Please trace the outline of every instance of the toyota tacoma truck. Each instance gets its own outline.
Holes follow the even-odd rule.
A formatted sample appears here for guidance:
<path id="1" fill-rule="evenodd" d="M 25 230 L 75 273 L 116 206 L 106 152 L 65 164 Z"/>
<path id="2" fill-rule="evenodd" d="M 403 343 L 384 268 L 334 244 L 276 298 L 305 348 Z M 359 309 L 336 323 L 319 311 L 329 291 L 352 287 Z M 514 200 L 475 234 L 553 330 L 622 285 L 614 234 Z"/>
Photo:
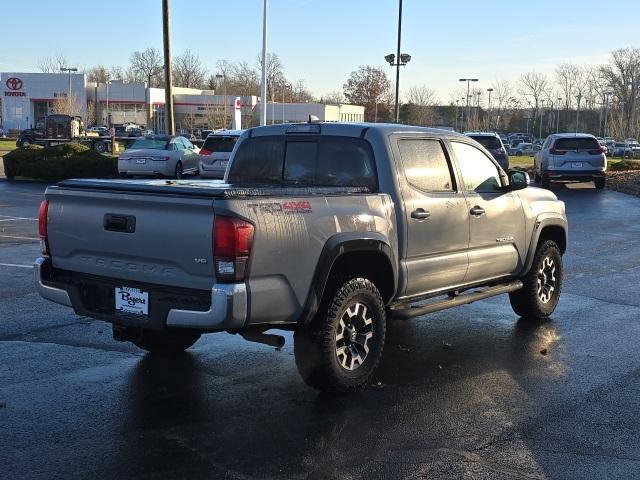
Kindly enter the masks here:
<path id="1" fill-rule="evenodd" d="M 226 332 L 277 347 L 283 346 L 283 336 L 264 333 L 272 329 L 293 330 L 295 362 L 304 381 L 313 387 L 335 393 L 355 390 L 370 382 L 383 353 L 387 320 L 407 319 L 506 293 L 516 314 L 525 319 L 543 319 L 554 313 L 562 287 L 562 257 L 567 245 L 567 221 L 563 203 L 550 191 L 529 186 L 524 171 L 503 171 L 489 153 L 469 137 L 442 130 L 399 125 L 322 123 L 313 122 L 260 127 L 245 131 L 234 148 L 223 181 L 183 180 L 69 180 L 48 188 L 38 216 L 43 255 L 34 263 L 37 288 L 42 297 L 73 308 L 76 314 L 111 322 L 115 340 L 129 341 L 150 352 L 169 354 L 185 351 L 204 333 Z"/>

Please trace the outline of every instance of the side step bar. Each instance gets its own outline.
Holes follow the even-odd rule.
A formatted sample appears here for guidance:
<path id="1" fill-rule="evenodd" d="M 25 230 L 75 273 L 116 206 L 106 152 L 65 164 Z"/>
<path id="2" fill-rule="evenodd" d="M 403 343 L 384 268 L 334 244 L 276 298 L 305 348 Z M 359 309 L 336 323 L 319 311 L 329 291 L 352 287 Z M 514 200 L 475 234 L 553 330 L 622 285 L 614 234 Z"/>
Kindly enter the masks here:
<path id="1" fill-rule="evenodd" d="M 392 306 L 389 311 L 391 317 L 404 320 L 446 309 L 453 307 L 471 303 L 480 300 L 494 296 L 515 291 L 523 287 L 522 281 L 518 280 L 509 283 L 492 286 L 479 291 L 473 291 L 472 293 L 456 295 L 445 299 L 425 304 L 417 305 L 402 305 Z"/>

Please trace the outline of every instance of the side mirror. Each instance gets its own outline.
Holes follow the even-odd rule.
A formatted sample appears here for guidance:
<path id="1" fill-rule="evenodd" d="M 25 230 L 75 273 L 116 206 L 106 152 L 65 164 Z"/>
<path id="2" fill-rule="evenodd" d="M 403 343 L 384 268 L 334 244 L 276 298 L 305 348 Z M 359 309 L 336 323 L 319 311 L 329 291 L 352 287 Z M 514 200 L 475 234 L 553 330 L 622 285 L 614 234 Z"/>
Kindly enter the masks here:
<path id="1" fill-rule="evenodd" d="M 508 173 L 509 184 L 506 189 L 509 191 L 513 191 L 523 189 L 527 187 L 530 183 L 530 179 L 528 173 L 524 171 L 518 170 L 509 170 Z"/>

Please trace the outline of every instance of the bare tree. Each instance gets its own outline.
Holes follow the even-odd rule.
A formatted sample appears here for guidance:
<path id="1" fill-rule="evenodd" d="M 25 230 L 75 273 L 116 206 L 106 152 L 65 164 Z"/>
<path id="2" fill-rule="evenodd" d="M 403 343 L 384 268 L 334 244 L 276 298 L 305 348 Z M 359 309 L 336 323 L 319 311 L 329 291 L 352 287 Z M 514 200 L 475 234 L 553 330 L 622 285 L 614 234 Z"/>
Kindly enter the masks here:
<path id="1" fill-rule="evenodd" d="M 547 78 L 544 74 L 531 71 L 520 76 L 520 92 L 523 96 L 534 109 L 533 114 L 533 121 L 532 130 L 535 131 L 536 121 L 539 115 L 540 103 L 548 86 L 548 82 Z"/>
<path id="2" fill-rule="evenodd" d="M 136 51 L 131 55 L 130 60 L 131 71 L 143 78 L 147 83 L 149 87 L 156 87 L 162 85 L 161 76 L 162 78 L 163 58 L 159 50 L 153 47 L 150 47 L 141 52 L 142 51 Z"/>
<path id="3" fill-rule="evenodd" d="M 503 121 L 504 124 L 508 123 L 508 119 L 504 118 L 509 110 L 512 106 L 512 99 L 514 95 L 514 89 L 512 84 L 507 80 L 496 80 L 493 84 L 491 88 L 493 88 L 494 101 L 493 105 L 494 109 L 492 113 L 492 123 L 495 129 L 500 129 L 500 125 Z"/>
<path id="4" fill-rule="evenodd" d="M 90 82 L 103 83 L 107 82 L 110 78 L 110 73 L 107 67 L 100 65 L 96 65 L 86 70 L 87 81 Z"/>
<path id="5" fill-rule="evenodd" d="M 381 116 L 380 107 L 382 102 L 385 110 L 387 110 L 387 104 L 390 97 L 390 82 L 384 70 L 376 67 L 362 65 L 357 70 L 352 72 L 343 87 L 345 97 L 352 104 L 365 106 L 365 121 L 376 121 Z M 385 117 L 389 111 L 385 111 Z"/>
<path id="6" fill-rule="evenodd" d="M 636 138 L 640 130 L 636 113 L 636 106 L 639 99 L 640 89 L 640 48 L 624 48 L 612 52 L 610 62 L 600 69 L 602 76 L 609 89 L 614 93 L 620 107 L 620 111 L 621 115 L 624 119 L 621 130 L 624 137 L 632 135 Z"/>
<path id="7" fill-rule="evenodd" d="M 575 65 L 567 63 L 563 63 L 558 65 L 555 72 L 556 82 L 562 94 L 562 97 L 564 101 L 564 107 L 567 111 L 573 104 L 573 101 L 577 94 L 577 89 L 580 82 L 580 68 Z"/>
<path id="8" fill-rule="evenodd" d="M 323 95 L 320 99 L 321 103 L 329 105 L 333 104 L 338 105 L 346 102 L 344 95 L 339 91 L 333 91 Z"/>
<path id="9" fill-rule="evenodd" d="M 57 98 L 56 100 L 52 102 L 51 113 L 56 114 L 61 114 L 73 116 L 78 116 L 82 111 L 82 103 L 74 92 L 71 92 L 71 94 L 65 93 L 65 96 Z"/>
<path id="10" fill-rule="evenodd" d="M 176 86 L 191 88 L 199 88 L 203 87 L 205 83 L 206 71 L 201 62 L 198 55 L 188 49 L 180 55 L 173 58 L 173 80 Z"/>
<path id="11" fill-rule="evenodd" d="M 54 57 L 47 57 L 43 58 L 38 61 L 38 66 L 42 73 L 59 73 L 61 68 L 68 66 L 68 62 L 65 56 L 61 54 L 59 54 Z"/>
<path id="12" fill-rule="evenodd" d="M 244 95 L 259 95 L 260 85 L 260 78 L 257 71 L 246 62 L 242 61 L 237 63 L 230 64 L 230 71 L 231 75 L 226 78 L 230 84 L 229 93 Z"/>
<path id="13" fill-rule="evenodd" d="M 292 101 L 299 103 L 310 102 L 314 101 L 314 97 L 307 87 L 305 81 L 301 79 L 297 80 L 292 88 L 290 84 L 288 84 L 283 78 L 284 82 L 279 84 L 280 88 L 288 89 L 286 88 L 292 89 Z"/>
<path id="14" fill-rule="evenodd" d="M 284 73 L 284 68 L 282 63 L 277 54 L 273 53 L 267 53 L 267 65 L 266 69 L 267 91 L 267 97 L 271 96 L 271 102 L 275 101 L 275 89 L 277 85 L 286 83 L 286 79 Z M 262 57 L 259 55 L 256 64 L 259 73 L 262 69 Z"/>
<path id="15" fill-rule="evenodd" d="M 406 104 L 403 105 L 405 115 L 403 115 L 405 121 L 410 124 L 415 125 L 429 125 L 433 123 L 434 115 L 434 111 L 433 107 L 436 103 L 436 95 L 434 90 L 430 89 L 427 86 L 423 85 L 410 88 L 407 94 Z"/>

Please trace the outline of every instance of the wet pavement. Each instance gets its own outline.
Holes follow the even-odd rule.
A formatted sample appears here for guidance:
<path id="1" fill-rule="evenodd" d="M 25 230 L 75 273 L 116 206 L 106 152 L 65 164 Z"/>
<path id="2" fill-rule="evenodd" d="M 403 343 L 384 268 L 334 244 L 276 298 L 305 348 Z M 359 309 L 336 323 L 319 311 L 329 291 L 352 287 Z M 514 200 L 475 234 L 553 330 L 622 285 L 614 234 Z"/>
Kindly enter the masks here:
<path id="1" fill-rule="evenodd" d="M 224 333 L 205 336 L 187 353 L 175 359 L 155 358 L 128 344 L 113 342 L 109 324 L 74 315 L 69 309 L 41 300 L 34 291 L 29 265 L 38 253 L 36 216 L 43 185 L 0 181 L 0 221 L 0 228 L 0 478 L 234 478 L 364 478 L 640 478 L 640 356 L 640 199 L 615 192 L 557 186 L 553 188 L 567 204 L 571 238 L 565 260 L 565 284 L 560 306 L 551 320 L 534 327 L 514 317 L 506 295 L 406 322 L 395 321 L 389 324 L 384 358 L 372 385 L 359 394 L 335 398 L 320 395 L 303 384 L 295 369 L 291 334 L 285 333 L 287 344 L 280 352 Z"/>

